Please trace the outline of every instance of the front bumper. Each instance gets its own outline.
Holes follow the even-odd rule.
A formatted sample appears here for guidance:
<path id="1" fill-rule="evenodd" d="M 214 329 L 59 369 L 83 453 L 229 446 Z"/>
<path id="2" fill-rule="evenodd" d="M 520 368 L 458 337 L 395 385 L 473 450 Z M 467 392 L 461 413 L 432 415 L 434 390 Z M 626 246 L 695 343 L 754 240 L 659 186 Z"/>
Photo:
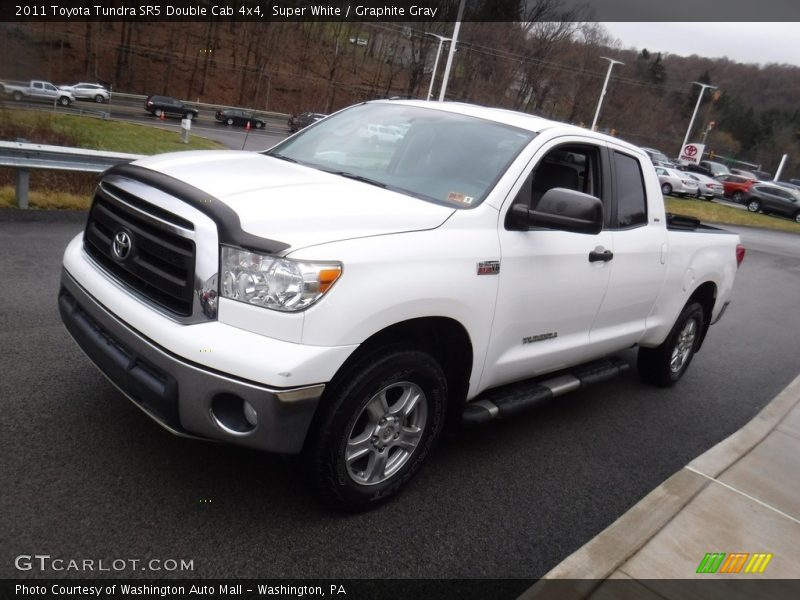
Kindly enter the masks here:
<path id="1" fill-rule="evenodd" d="M 121 321 L 102 306 L 63 269 L 58 301 L 61 317 L 67 329 L 81 348 L 110 381 L 138 407 L 168 430 L 179 435 L 223 441 L 267 451 L 295 453 L 301 450 L 312 419 L 324 388 L 323 384 L 289 388 L 274 388 L 229 376 L 171 354 Z M 255 426 L 252 411 L 246 420 L 241 411 L 246 402 L 255 412 Z"/>

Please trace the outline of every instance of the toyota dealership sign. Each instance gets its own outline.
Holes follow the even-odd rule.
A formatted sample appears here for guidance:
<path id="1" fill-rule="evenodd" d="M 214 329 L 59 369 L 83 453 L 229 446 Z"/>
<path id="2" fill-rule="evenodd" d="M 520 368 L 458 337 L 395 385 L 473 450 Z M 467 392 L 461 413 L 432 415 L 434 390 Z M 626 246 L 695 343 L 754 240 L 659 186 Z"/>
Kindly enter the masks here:
<path id="1" fill-rule="evenodd" d="M 688 143 L 683 148 L 679 157 L 680 161 L 690 163 L 699 164 L 704 151 L 705 146 L 704 144 Z"/>

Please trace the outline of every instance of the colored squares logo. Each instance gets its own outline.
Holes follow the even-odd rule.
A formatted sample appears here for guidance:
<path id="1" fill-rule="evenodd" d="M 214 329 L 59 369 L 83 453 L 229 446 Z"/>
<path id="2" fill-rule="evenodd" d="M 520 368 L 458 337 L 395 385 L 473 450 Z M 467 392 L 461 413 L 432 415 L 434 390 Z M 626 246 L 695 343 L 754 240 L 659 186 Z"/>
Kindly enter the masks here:
<path id="1" fill-rule="evenodd" d="M 760 574 L 764 572 L 767 566 L 773 557 L 773 553 L 707 553 L 701 561 L 696 571 L 697 573 L 706 574 L 734 574 L 745 573 Z"/>

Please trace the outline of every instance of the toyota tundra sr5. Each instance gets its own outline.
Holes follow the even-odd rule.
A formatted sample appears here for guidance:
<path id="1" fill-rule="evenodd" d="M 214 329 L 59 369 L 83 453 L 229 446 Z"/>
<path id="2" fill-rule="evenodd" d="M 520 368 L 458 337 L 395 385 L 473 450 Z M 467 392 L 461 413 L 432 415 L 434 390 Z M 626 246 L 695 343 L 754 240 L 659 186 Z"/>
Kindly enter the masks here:
<path id="1" fill-rule="evenodd" d="M 412 101 L 378 101 L 348 108 L 313 125 L 265 152 L 184 152 L 152 157 L 109 169 L 100 179 L 84 231 L 66 247 L 58 302 L 62 319 L 79 346 L 120 391 L 164 428 L 181 435 L 228 442 L 271 452 L 300 454 L 318 492 L 333 505 L 353 509 L 371 506 L 393 495 L 416 473 L 449 420 L 472 424 L 512 415 L 541 401 L 611 377 L 628 367 L 616 354 L 638 346 L 638 373 L 655 385 L 670 386 L 682 377 L 713 323 L 725 312 L 743 250 L 736 235 L 665 213 L 659 181 L 645 152 L 614 138 L 524 114 L 469 105 Z M 376 141 L 366 134 L 376 127 L 388 127 L 398 135 Z"/>

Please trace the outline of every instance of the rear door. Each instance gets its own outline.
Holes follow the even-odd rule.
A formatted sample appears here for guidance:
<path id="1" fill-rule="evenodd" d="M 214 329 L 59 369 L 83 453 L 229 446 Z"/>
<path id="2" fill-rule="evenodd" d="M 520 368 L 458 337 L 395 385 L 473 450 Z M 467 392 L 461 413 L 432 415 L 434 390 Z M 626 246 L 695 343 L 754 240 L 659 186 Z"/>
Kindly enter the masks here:
<path id="1" fill-rule="evenodd" d="M 612 212 L 608 226 L 613 246 L 609 285 L 591 333 L 591 345 L 599 350 L 613 352 L 638 342 L 647 327 L 647 318 L 654 306 L 666 275 L 667 231 L 659 216 L 648 214 L 648 201 L 645 169 L 653 169 L 640 157 L 624 147 L 609 144 L 608 162 L 612 167 Z"/>

